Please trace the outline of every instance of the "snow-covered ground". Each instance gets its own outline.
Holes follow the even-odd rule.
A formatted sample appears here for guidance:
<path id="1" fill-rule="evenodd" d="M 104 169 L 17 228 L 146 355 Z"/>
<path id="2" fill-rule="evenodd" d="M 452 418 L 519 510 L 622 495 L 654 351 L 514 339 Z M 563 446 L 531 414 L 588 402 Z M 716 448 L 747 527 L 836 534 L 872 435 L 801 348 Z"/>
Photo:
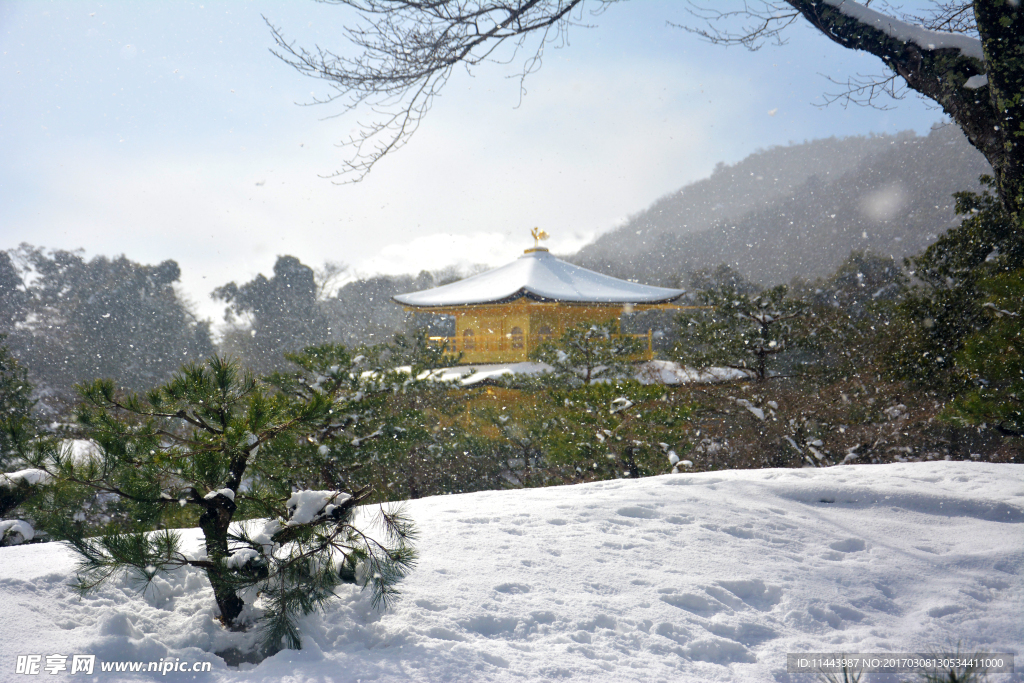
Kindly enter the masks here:
<path id="1" fill-rule="evenodd" d="M 743 371 L 730 368 L 711 368 L 704 370 L 691 369 L 671 361 L 654 360 L 637 364 L 635 378 L 644 384 L 657 384 L 674 385 L 692 383 L 712 383 L 738 379 L 747 376 Z M 552 367 L 542 362 L 515 362 L 517 363 L 464 365 L 430 371 L 423 375 L 439 381 L 448 382 L 458 382 L 464 386 L 470 386 L 512 375 L 535 376 L 550 372 Z M 407 373 L 411 371 L 410 365 L 396 368 Z"/>
<path id="2" fill-rule="evenodd" d="M 737 471 L 674 475 L 573 486 L 447 496 L 409 502 L 407 509 L 421 530 L 419 567 L 405 583 L 403 600 L 383 615 L 370 609 L 368 593 L 346 588 L 330 613 L 303 621 L 305 650 L 282 652 L 255 667 L 229 668 L 209 652 L 232 644 L 212 619 L 213 597 L 200 573 L 182 569 L 140 596 L 125 580 L 114 581 L 81 600 L 69 587 L 74 556 L 56 543 L 0 549 L 0 681 L 65 678 L 74 680 L 345 681 L 812 681 L 813 675 L 785 673 L 787 652 L 932 652 L 954 644 L 1020 656 L 1024 637 L 1024 465 L 934 462 L 806 469 Z M 16 655 L 95 654 L 98 660 L 212 662 L 211 673 L 127 674 L 101 673 L 16 676 Z M 1022 680 L 1015 674 L 991 676 L 990 680 Z"/>

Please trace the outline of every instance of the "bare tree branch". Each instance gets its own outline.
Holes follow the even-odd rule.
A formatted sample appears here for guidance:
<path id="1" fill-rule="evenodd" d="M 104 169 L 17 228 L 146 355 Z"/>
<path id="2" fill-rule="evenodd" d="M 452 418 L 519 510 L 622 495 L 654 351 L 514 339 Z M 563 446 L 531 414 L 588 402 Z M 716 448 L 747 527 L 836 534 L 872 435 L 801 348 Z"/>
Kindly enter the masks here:
<path id="1" fill-rule="evenodd" d="M 815 106 L 824 107 L 837 103 L 845 109 L 851 104 L 873 108 L 882 111 L 888 111 L 894 109 L 893 105 L 884 103 L 886 99 L 899 100 L 906 98 L 908 88 L 905 83 L 897 74 L 892 73 L 888 75 L 869 75 L 857 74 L 842 81 L 825 74 L 818 74 L 836 85 L 842 86 L 844 90 L 837 92 L 826 92 L 822 94 L 823 103 Z"/>
<path id="2" fill-rule="evenodd" d="M 944 1 L 935 2 L 935 7 L 929 11 L 919 14 L 906 14 L 901 17 L 906 21 L 918 24 L 932 30 L 964 34 L 978 37 L 978 31 L 972 2 L 961 1 L 956 2 Z"/>
<path id="3" fill-rule="evenodd" d="M 847 80 L 844 91 L 826 96 L 826 101 L 878 106 L 882 94 L 898 98 L 909 88 L 942 108 L 992 164 L 1003 203 L 1013 217 L 1024 208 L 1024 107 L 1019 87 L 1024 80 L 1024 12 L 1019 3 L 1000 0 L 936 0 L 931 10 L 918 14 L 904 13 L 898 6 L 879 0 L 737 0 L 731 6 L 717 0 L 690 0 L 687 9 L 696 22 L 679 27 L 715 44 L 758 50 L 767 43 L 784 45 L 784 31 L 802 20 L 843 48 L 867 52 L 879 58 L 892 72 L 877 79 L 858 75 Z M 378 116 L 340 145 L 351 152 L 339 171 L 327 176 L 340 182 L 358 182 L 385 155 L 406 145 L 458 64 L 470 69 L 487 61 L 510 61 L 528 47 L 531 55 L 524 64 L 519 83 L 541 65 L 545 46 L 560 40 L 564 44 L 569 26 L 582 25 L 584 0 L 320 0 L 356 9 L 363 22 L 345 35 L 358 54 L 351 58 L 317 47 L 309 51 L 287 40 L 280 29 L 269 23 L 277 47 L 272 52 L 303 74 L 328 81 L 335 92 L 310 104 L 337 103 L 342 107 L 339 116 L 361 107 Z M 591 0 L 598 12 L 614 0 Z"/>
<path id="4" fill-rule="evenodd" d="M 741 46 L 752 51 L 757 51 L 766 43 L 782 46 L 787 42 L 781 33 L 800 19 L 800 12 L 784 2 L 753 2 L 743 1 L 742 9 L 720 10 L 721 5 L 711 6 L 688 2 L 686 10 L 704 26 L 693 26 L 669 22 L 670 25 L 696 35 L 710 43 L 725 46 Z"/>
<path id="5" fill-rule="evenodd" d="M 383 156 L 406 145 L 458 64 L 469 70 L 486 62 L 506 63 L 516 59 L 521 50 L 531 49 L 520 74 L 521 94 L 525 77 L 540 68 L 546 44 L 565 41 L 569 26 L 582 25 L 581 0 L 458 0 L 426 2 L 411 0 L 320 0 L 328 3 L 348 6 L 360 12 L 364 23 L 345 32 L 347 40 L 360 54 L 350 58 L 316 46 L 309 51 L 286 39 L 281 29 L 267 20 L 277 47 L 271 51 L 302 74 L 329 82 L 334 91 L 330 96 L 317 98 L 308 104 L 338 103 L 341 110 L 328 118 L 344 115 L 359 107 L 371 109 L 379 118 L 360 123 L 355 134 L 338 144 L 351 152 L 340 170 L 326 176 L 343 184 L 361 180 Z M 599 0 L 600 10 L 612 0 Z"/>

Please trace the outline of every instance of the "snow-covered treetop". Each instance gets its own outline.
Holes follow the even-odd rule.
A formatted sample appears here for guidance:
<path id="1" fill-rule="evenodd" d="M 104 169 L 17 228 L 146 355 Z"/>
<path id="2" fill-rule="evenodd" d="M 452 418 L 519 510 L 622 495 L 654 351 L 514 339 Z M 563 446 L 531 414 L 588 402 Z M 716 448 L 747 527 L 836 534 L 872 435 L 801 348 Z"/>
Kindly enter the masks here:
<path id="1" fill-rule="evenodd" d="M 396 295 L 393 299 L 398 303 L 419 307 L 429 307 L 508 302 L 523 297 L 541 301 L 580 303 L 635 304 L 651 304 L 671 301 L 683 295 L 686 290 L 657 287 L 625 281 L 564 262 L 543 249 L 532 249 L 510 264 L 443 286 L 419 292 Z"/>

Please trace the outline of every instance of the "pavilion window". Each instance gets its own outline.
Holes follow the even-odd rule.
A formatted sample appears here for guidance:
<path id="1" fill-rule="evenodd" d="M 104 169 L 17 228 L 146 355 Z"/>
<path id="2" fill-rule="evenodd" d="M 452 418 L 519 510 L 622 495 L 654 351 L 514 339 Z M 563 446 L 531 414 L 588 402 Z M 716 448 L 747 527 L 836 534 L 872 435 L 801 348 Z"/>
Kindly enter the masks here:
<path id="1" fill-rule="evenodd" d="M 552 328 L 548 325 L 543 325 L 538 328 L 537 333 L 539 340 L 542 342 L 550 341 L 553 337 L 553 333 Z"/>
<path id="2" fill-rule="evenodd" d="M 463 331 L 463 351 L 470 351 L 475 350 L 476 347 L 474 335 L 474 331 L 470 329 Z"/>
<path id="3" fill-rule="evenodd" d="M 521 327 L 516 326 L 512 328 L 510 332 L 511 344 L 512 349 L 524 349 L 524 333 Z"/>

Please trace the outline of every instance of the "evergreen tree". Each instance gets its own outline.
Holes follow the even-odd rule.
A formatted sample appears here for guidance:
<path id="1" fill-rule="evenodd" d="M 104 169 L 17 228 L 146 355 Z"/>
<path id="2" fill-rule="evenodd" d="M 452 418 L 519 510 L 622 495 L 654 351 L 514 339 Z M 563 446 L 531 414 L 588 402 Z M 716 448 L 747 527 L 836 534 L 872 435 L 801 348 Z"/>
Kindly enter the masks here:
<path id="1" fill-rule="evenodd" d="M 749 281 L 739 272 L 727 264 L 723 263 L 713 268 L 703 268 L 689 273 L 686 279 L 688 288 L 694 291 L 703 291 L 719 289 L 726 287 L 730 288 L 742 294 L 756 294 L 761 288 L 757 285 Z"/>
<path id="2" fill-rule="evenodd" d="M 551 366 L 553 375 L 562 378 L 569 378 L 573 383 L 586 385 L 598 380 L 627 376 L 631 371 L 631 362 L 639 358 L 642 351 L 642 344 L 636 337 L 620 334 L 618 323 L 614 321 L 606 324 L 592 324 L 582 323 L 570 328 L 558 339 L 541 345 L 529 354 L 532 360 L 543 362 Z"/>
<path id="3" fill-rule="evenodd" d="M 74 385 L 98 377 L 117 377 L 123 387 L 139 391 L 165 380 L 184 362 L 201 359 L 213 352 L 208 323 L 197 320 L 173 289 L 180 276 L 178 264 L 169 260 L 152 267 L 136 263 L 122 256 L 114 259 L 98 256 L 87 262 L 80 253 L 59 250 L 46 253 L 43 249 L 24 245 L 14 254 L 24 270 L 35 274 L 25 293 L 26 320 L 10 335 L 9 345 L 26 367 L 47 404 L 51 395 L 69 404 L 75 397 Z"/>
<path id="4" fill-rule="evenodd" d="M 31 522 L 31 510 L 26 508 L 49 480 L 47 473 L 34 466 L 48 452 L 56 448 L 56 440 L 39 434 L 39 426 L 33 413 L 35 402 L 32 398 L 33 388 L 28 379 L 26 371 L 0 342 L 0 546 L 20 544 L 35 539 L 35 530 Z"/>
<path id="5" fill-rule="evenodd" d="M 722 285 L 698 293 L 697 300 L 700 307 L 680 314 L 680 340 L 672 353 L 680 362 L 693 368 L 727 367 L 744 371 L 761 383 L 770 376 L 769 361 L 792 349 L 795 343 L 800 340 L 799 328 L 796 324 L 806 314 L 806 304 L 787 297 L 787 286 L 781 285 L 758 293 L 744 293 L 731 285 Z"/>
<path id="6" fill-rule="evenodd" d="M 677 452 L 684 452 L 690 407 L 664 386 L 646 386 L 633 379 L 633 363 L 643 348 L 637 338 L 619 334 L 615 323 L 605 325 L 580 325 L 569 329 L 560 339 L 544 344 L 530 357 L 548 363 L 554 371 L 533 378 L 513 377 L 501 383 L 508 395 L 502 406 L 483 409 L 478 413 L 495 429 L 513 458 L 509 460 L 511 479 L 527 486 L 624 477 L 634 478 L 668 472 L 680 461 Z"/>
<path id="7" fill-rule="evenodd" d="M 542 447 L 546 458 L 552 463 L 569 466 L 580 480 L 641 477 L 667 473 L 679 463 L 678 453 L 683 453 L 688 446 L 686 438 L 690 408 L 664 386 L 642 385 L 634 380 L 621 380 L 616 382 L 601 382 L 574 387 L 552 388 L 544 398 L 549 419 L 544 424 Z"/>
<path id="8" fill-rule="evenodd" d="M 247 365 L 260 375 L 287 368 L 283 353 L 298 351 L 307 346 L 328 341 L 327 321 L 319 307 L 317 282 L 314 271 L 293 256 L 280 256 L 275 263 L 273 276 L 269 279 L 260 273 L 251 281 L 240 286 L 233 281 L 214 290 L 212 296 L 228 304 L 225 315 L 226 322 L 237 324 L 235 328 L 227 337 L 231 351 L 245 359 Z"/>
<path id="9" fill-rule="evenodd" d="M 953 415 L 975 424 L 984 423 L 994 424 L 1003 434 L 1018 437 L 1024 436 L 1024 269 L 1008 272 L 981 281 L 978 286 L 986 295 L 982 308 L 991 321 L 983 332 L 972 333 L 956 357 L 957 367 L 967 375 L 973 387 L 956 398 L 953 407 Z"/>
<path id="10" fill-rule="evenodd" d="M 341 402 L 316 425 L 305 442 L 287 442 L 289 470 L 281 474 L 298 485 L 306 486 L 320 480 L 330 486 L 373 487 L 378 500 L 406 499 L 434 492 L 428 482 L 417 483 L 414 464 L 442 437 L 440 424 L 461 409 L 460 396 L 452 393 L 448 384 L 414 376 L 395 365 L 395 349 L 387 345 L 364 347 L 341 366 L 348 367 L 348 376 L 339 379 L 346 385 L 347 402 Z M 290 360 L 307 369 L 307 375 L 276 373 L 268 378 L 282 393 L 305 402 L 321 389 L 310 377 L 310 359 L 337 347 L 328 345 L 309 349 L 303 354 L 286 354 Z"/>
<path id="11" fill-rule="evenodd" d="M 25 462 L 28 445 L 36 433 L 37 427 L 32 411 L 35 402 L 32 398 L 33 387 L 29 381 L 27 371 L 11 354 L 8 348 L 3 344 L 4 336 L 0 334 L 0 473 Z"/>
<path id="12" fill-rule="evenodd" d="M 167 383 L 142 395 L 118 393 L 110 380 L 99 380 L 81 389 L 85 400 L 77 419 L 87 435 L 99 445 L 99 455 L 83 463 L 55 453 L 46 465 L 55 482 L 40 515 L 53 535 L 70 543 L 81 556 L 78 587 L 85 592 L 118 572 L 129 572 L 145 585 L 161 572 L 186 565 L 202 569 L 210 582 L 221 620 L 230 629 L 246 628 L 244 596 L 259 594 L 256 613 L 266 653 L 301 644 L 294 618 L 327 605 L 340 581 L 358 581 L 373 588 L 374 604 L 388 605 L 397 595 L 395 585 L 413 566 L 412 527 L 400 513 L 380 512 L 386 539 L 374 541 L 353 523 L 354 507 L 371 493 L 367 488 L 350 493 L 318 487 L 322 480 L 311 476 L 303 489 L 291 474 L 304 445 L 317 438 L 327 439 L 323 426 L 364 407 L 353 385 L 354 358 L 342 347 L 326 346 L 308 350 L 295 358 L 301 368 L 293 374 L 293 383 L 307 388 L 301 393 L 282 391 L 260 382 L 234 364 L 215 357 L 203 365 L 186 365 Z M 84 522 L 82 506 L 98 492 L 110 503 L 111 519 L 98 529 Z M 205 551 L 196 557 L 183 552 L 179 535 L 165 527 L 197 524 L 202 533 Z"/>
<path id="13" fill-rule="evenodd" d="M 896 307 L 907 291 L 907 278 L 894 259 L 877 255 L 867 251 L 856 250 L 852 252 L 830 277 L 811 283 L 796 283 L 794 288 L 802 290 L 799 297 L 810 306 L 799 327 L 801 342 L 798 354 L 806 378 L 818 385 L 847 377 L 864 375 L 877 382 L 892 380 L 892 374 L 888 360 L 898 349 L 909 330 L 897 314 Z"/>
<path id="14" fill-rule="evenodd" d="M 830 277 L 818 283 L 808 298 L 815 306 L 829 306 L 842 309 L 850 317 L 870 317 L 870 307 L 873 302 L 897 300 L 907 285 L 907 278 L 900 267 L 892 257 L 878 255 L 866 250 L 854 250 Z"/>
<path id="15" fill-rule="evenodd" d="M 955 372 L 954 359 L 968 338 L 984 331 L 992 319 L 984 310 L 983 303 L 987 295 L 979 283 L 987 278 L 1024 268 L 1024 235 L 1018 230 L 998 198 L 988 191 L 979 194 L 966 192 L 956 194 L 956 212 L 964 218 L 959 226 L 946 232 L 920 256 L 907 261 L 911 275 L 918 281 L 899 305 L 902 318 L 913 331 L 897 354 L 892 357 L 894 369 L 903 376 L 930 385 L 957 391 L 963 388 L 963 377 Z M 982 182 L 991 187 L 991 178 L 982 177 Z"/>
<path id="16" fill-rule="evenodd" d="M 406 334 L 401 333 L 394 335 L 389 345 L 390 358 L 395 365 L 409 365 L 411 376 L 419 377 L 422 373 L 457 365 L 462 357 L 462 352 L 456 354 L 449 352 L 447 340 L 439 344 L 431 342 L 429 338 L 429 329 L 425 327 L 420 327 Z"/>
<path id="17" fill-rule="evenodd" d="M 0 333 L 6 333 L 11 331 L 15 324 L 23 320 L 27 312 L 26 306 L 28 297 L 22 278 L 10 255 L 6 252 L 0 252 Z"/>

